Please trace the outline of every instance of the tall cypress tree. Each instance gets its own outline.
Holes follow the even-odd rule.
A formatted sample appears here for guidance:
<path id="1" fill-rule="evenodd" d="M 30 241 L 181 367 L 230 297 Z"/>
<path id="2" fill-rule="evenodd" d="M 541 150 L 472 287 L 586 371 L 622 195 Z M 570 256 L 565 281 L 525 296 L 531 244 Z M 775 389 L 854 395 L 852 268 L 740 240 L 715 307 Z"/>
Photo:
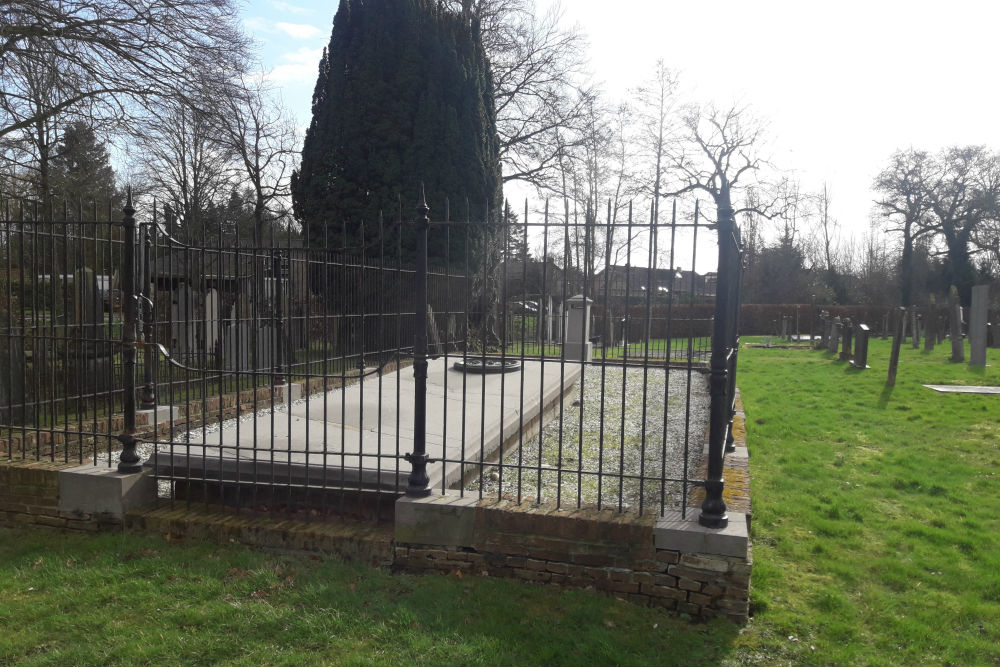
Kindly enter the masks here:
<path id="1" fill-rule="evenodd" d="M 360 237 L 362 223 L 369 241 L 380 212 L 391 222 L 402 206 L 404 219 L 409 219 L 423 182 L 434 219 L 442 219 L 446 197 L 464 213 L 466 200 L 481 221 L 484 210 L 498 211 L 501 189 L 492 78 L 476 21 L 429 0 L 341 0 L 334 20 L 330 43 L 322 58 L 312 104 L 312 120 L 305 137 L 300 170 L 293 177 L 294 214 L 303 222 L 314 243 L 329 239 L 354 245 Z M 430 247 L 431 258 L 444 256 L 446 247 Z M 452 234 L 452 251 L 461 246 L 462 234 Z M 404 247 L 411 243 L 404 233 Z"/>

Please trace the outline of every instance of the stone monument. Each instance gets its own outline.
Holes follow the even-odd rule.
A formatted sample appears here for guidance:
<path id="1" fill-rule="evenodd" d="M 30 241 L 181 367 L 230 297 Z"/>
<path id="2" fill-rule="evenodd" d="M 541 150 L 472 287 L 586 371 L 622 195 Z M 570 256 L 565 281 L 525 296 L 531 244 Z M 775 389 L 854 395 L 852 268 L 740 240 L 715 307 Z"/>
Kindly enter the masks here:
<path id="1" fill-rule="evenodd" d="M 565 343 L 563 347 L 563 358 L 568 361 L 592 361 L 592 344 L 589 339 L 590 312 L 592 300 L 582 295 L 577 295 L 567 300 L 567 317 Z"/>

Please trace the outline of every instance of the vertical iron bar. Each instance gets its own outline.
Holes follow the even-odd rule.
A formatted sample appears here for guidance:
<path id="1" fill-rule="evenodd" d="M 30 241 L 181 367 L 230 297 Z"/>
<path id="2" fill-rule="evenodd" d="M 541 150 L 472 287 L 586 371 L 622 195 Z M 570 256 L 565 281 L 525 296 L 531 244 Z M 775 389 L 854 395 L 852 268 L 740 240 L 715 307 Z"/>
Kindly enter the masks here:
<path id="1" fill-rule="evenodd" d="M 155 409 L 155 387 L 153 381 L 154 366 L 156 358 L 153 346 L 153 318 L 154 314 L 150 284 L 151 230 L 149 224 L 142 224 L 141 229 L 141 243 L 143 251 L 142 284 L 141 290 L 143 311 L 143 384 L 140 405 L 143 410 L 150 410 Z M 153 214 L 155 222 L 156 212 L 154 208 Z M 153 419 L 155 434 L 155 413 Z M 112 297 L 112 312 L 113 310 L 113 295 Z"/>
<path id="2" fill-rule="evenodd" d="M 728 362 L 731 351 L 729 338 L 730 298 L 733 293 L 732 284 L 736 277 L 735 271 L 737 262 L 734 212 L 730 205 L 720 204 L 717 211 L 718 257 L 718 271 L 710 371 L 710 421 L 708 469 L 705 484 L 706 495 L 699 518 L 699 524 L 713 528 L 725 528 L 728 524 L 728 517 L 722 494 L 724 486 L 723 473 L 723 463 L 724 451 L 729 428 L 730 410 L 728 383 Z"/>
<path id="3" fill-rule="evenodd" d="M 406 455 L 406 460 L 411 464 L 412 470 L 408 480 L 407 495 L 413 497 L 427 497 L 431 492 L 427 470 L 428 456 L 426 452 L 426 389 L 428 362 L 427 357 L 427 240 L 429 221 L 425 194 L 422 185 L 420 202 L 417 207 L 418 216 L 414 224 L 416 232 L 416 303 L 414 345 L 414 372 L 415 384 L 414 407 L 414 451 Z"/>
<path id="4" fill-rule="evenodd" d="M 131 193 L 129 188 L 123 214 L 122 224 L 124 232 L 122 259 L 122 305 L 124 317 L 121 342 L 122 346 L 124 401 L 124 433 L 117 437 L 123 446 L 118 465 L 118 472 L 123 474 L 140 472 L 141 468 L 139 456 L 136 451 L 136 439 L 134 435 L 136 430 L 135 378 L 136 335 L 135 254 L 135 237 L 136 225 Z"/>

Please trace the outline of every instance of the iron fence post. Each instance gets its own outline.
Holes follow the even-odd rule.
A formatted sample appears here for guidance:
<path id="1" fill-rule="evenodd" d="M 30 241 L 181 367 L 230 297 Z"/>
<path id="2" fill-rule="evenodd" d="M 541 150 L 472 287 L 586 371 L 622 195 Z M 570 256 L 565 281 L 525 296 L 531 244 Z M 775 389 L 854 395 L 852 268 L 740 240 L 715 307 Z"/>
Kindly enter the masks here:
<path id="1" fill-rule="evenodd" d="M 141 243 L 143 250 L 142 275 L 142 286 L 141 290 L 143 310 L 143 385 L 140 398 L 140 407 L 144 410 L 151 410 L 155 408 L 156 396 L 154 381 L 154 373 L 156 357 L 153 346 L 154 312 L 150 287 L 150 260 L 152 239 L 149 224 L 143 224 L 141 228 Z"/>
<path id="2" fill-rule="evenodd" d="M 273 380 L 273 385 L 280 386 L 285 384 L 284 363 L 283 355 L 284 349 L 284 321 L 282 279 L 282 256 L 280 250 L 274 250 L 272 260 L 272 267 L 273 291 L 275 302 L 274 308 L 275 318 L 274 338 L 275 344 L 275 374 Z"/>
<path id="3" fill-rule="evenodd" d="M 733 268 L 736 274 L 731 281 L 730 305 L 730 328 L 727 344 L 731 349 L 728 370 L 727 400 L 730 411 L 727 430 L 726 452 L 735 451 L 733 428 L 733 423 L 736 413 L 735 405 L 736 395 L 736 377 L 738 365 L 739 349 L 739 328 L 741 309 L 742 282 L 743 274 L 740 230 L 738 226 L 733 223 Z"/>
<path id="4" fill-rule="evenodd" d="M 417 218 L 415 222 L 416 238 L 416 293 L 414 349 L 414 360 L 413 364 L 415 383 L 414 406 L 414 451 L 404 457 L 410 462 L 412 469 L 408 479 L 407 495 L 413 497 L 427 497 L 431 492 L 427 470 L 429 458 L 426 452 L 426 386 L 428 365 L 427 358 L 427 310 L 428 306 L 427 285 L 427 242 L 429 223 L 429 208 L 426 203 L 425 193 L 421 187 L 421 200 L 417 207 Z"/>
<path id="5" fill-rule="evenodd" d="M 119 473 L 135 473 L 141 471 L 140 459 L 136 451 L 136 389 L 135 385 L 136 337 L 136 305 L 135 275 L 136 271 L 135 258 L 136 225 L 131 193 L 129 188 L 126 204 L 123 210 L 122 226 L 124 231 L 122 259 L 122 296 L 123 320 L 121 337 L 124 393 L 123 407 L 124 415 L 124 431 L 118 438 L 123 447 L 117 469 Z"/>
<path id="6" fill-rule="evenodd" d="M 710 369 L 710 414 L 708 470 L 704 484 L 706 493 L 699 518 L 699 524 L 712 528 L 725 528 L 728 524 L 726 505 L 722 496 L 724 487 L 723 470 L 723 461 L 730 425 L 732 407 L 729 384 L 731 347 L 730 331 L 736 331 L 731 306 L 735 292 L 735 285 L 738 278 L 738 253 L 734 212 L 731 206 L 719 206 L 717 226 L 719 250 L 718 271 Z"/>

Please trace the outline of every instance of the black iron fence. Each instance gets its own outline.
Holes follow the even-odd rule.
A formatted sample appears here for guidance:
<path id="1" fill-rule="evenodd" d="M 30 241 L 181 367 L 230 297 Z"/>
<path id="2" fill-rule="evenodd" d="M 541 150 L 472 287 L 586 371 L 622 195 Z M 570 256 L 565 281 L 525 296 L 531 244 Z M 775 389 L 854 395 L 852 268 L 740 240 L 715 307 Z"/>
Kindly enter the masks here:
<path id="1" fill-rule="evenodd" d="M 7 362 L 0 381 L 0 446 L 7 457 L 101 463 L 126 472 L 145 466 L 158 478 L 162 494 L 176 500 L 230 503 L 255 509 L 381 513 L 397 495 L 455 492 L 465 495 L 649 513 L 689 509 L 695 488 L 704 487 L 703 524 L 725 525 L 721 470 L 733 419 L 738 348 L 740 257 L 738 230 L 729 215 L 707 225 L 696 208 L 687 221 L 611 220 L 550 215 L 549 208 L 436 219 L 423 202 L 414 217 L 345 229 L 329 223 L 298 228 L 271 224 L 248 230 L 189 223 L 151 202 L 75 212 L 6 201 L 0 231 L 0 351 Z"/>

